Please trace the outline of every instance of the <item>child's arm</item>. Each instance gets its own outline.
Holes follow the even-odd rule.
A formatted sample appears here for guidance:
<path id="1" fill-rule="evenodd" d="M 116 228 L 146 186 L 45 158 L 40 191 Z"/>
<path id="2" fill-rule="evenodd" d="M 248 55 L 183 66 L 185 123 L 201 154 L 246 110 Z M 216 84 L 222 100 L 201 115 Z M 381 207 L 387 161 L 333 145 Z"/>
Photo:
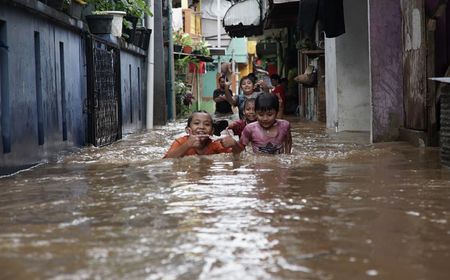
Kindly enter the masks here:
<path id="1" fill-rule="evenodd" d="M 241 145 L 241 144 L 234 140 L 234 139 L 229 132 L 228 127 L 226 130 L 227 134 L 225 137 L 221 139 L 221 141 L 222 145 L 226 148 L 232 147 L 232 152 L 235 154 L 241 153 L 245 148 L 246 147 Z"/>
<path id="2" fill-rule="evenodd" d="M 226 97 L 222 95 L 220 95 L 220 92 L 216 89 L 213 93 L 213 98 L 214 102 L 227 101 Z"/>
<path id="3" fill-rule="evenodd" d="M 279 104 L 277 116 L 276 118 L 278 119 L 282 119 L 283 117 L 284 111 L 284 107 L 283 100 L 281 96 L 281 93 L 277 91 L 273 91 L 275 92 L 271 92 L 277 96 Z"/>
<path id="4" fill-rule="evenodd" d="M 237 125 L 237 121 L 234 121 L 230 123 L 229 124 L 227 128 L 228 129 L 234 130 L 234 129 Z"/>
<path id="5" fill-rule="evenodd" d="M 232 105 L 235 106 L 237 105 L 237 101 L 234 97 L 233 99 L 232 93 L 229 88 L 229 82 L 227 82 L 225 86 L 225 96 L 226 100 Z"/>
<path id="6" fill-rule="evenodd" d="M 292 147 L 292 137 L 290 129 L 287 134 L 286 141 L 285 139 L 284 146 L 284 153 L 289 154 L 291 153 Z"/>
<path id="7" fill-rule="evenodd" d="M 208 137 L 209 136 L 198 135 L 194 135 L 190 134 L 188 138 L 184 143 L 179 143 L 176 139 L 174 142 L 167 152 L 164 158 L 176 158 L 183 157 L 188 150 L 189 149 L 193 147 L 200 147 L 204 137 Z"/>

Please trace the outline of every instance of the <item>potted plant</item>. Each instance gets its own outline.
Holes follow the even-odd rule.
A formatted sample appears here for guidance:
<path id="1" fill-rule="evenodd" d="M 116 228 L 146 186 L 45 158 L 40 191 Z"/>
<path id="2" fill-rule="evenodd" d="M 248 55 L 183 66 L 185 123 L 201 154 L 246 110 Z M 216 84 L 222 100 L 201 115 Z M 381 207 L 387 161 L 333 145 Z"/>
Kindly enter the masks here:
<path id="1" fill-rule="evenodd" d="M 148 29 L 144 27 L 137 27 L 135 33 L 133 41 L 133 44 L 140 48 L 144 50 L 147 50 L 149 45 L 149 41 L 152 31 L 152 29 Z"/>
<path id="2" fill-rule="evenodd" d="M 91 33 L 98 34 L 110 34 L 121 38 L 122 33 L 123 17 L 125 16 L 126 12 L 118 10 L 117 6 L 117 2 L 113 0 L 87 0 L 87 2 L 93 6 L 93 10 L 91 15 L 86 16 L 86 20 L 90 29 Z"/>
<path id="3" fill-rule="evenodd" d="M 133 42 L 138 21 L 144 17 L 144 15 L 153 16 L 151 11 L 145 0 L 116 0 L 116 9 L 126 12 L 126 15 L 123 22 L 124 26 L 124 32 L 127 38 L 126 38 L 128 42 Z"/>
<path id="4" fill-rule="evenodd" d="M 73 17 L 79 19 L 81 19 L 81 16 L 83 8 L 84 8 L 87 3 L 83 0 L 72 0 L 69 9 L 69 14 Z"/>
<path id="5" fill-rule="evenodd" d="M 187 33 L 184 33 L 181 29 L 177 31 L 172 33 L 172 37 L 174 46 L 174 51 L 177 52 L 181 51 L 187 53 L 191 53 L 193 49 L 192 47 L 193 45 L 193 41 L 191 36 Z M 177 46 L 181 46 L 181 48 L 179 47 L 182 50 L 177 49 L 176 50 Z"/>
<path id="6" fill-rule="evenodd" d="M 182 42 L 182 37 L 183 33 L 181 29 L 172 33 L 172 37 L 174 49 L 174 52 L 181 52 L 183 47 Z"/>
<path id="7" fill-rule="evenodd" d="M 185 53 L 190 54 L 193 50 L 193 41 L 191 36 L 187 33 L 183 33 L 182 36 L 181 43 L 182 41 L 183 50 L 181 50 Z"/>
<path id="8" fill-rule="evenodd" d="M 46 5 L 51 7 L 57 10 L 62 11 L 64 7 L 65 3 L 66 5 L 66 0 L 40 0 L 40 2 L 42 2 L 46 4 Z"/>
<path id="9" fill-rule="evenodd" d="M 194 98 L 188 86 L 181 80 L 177 79 L 175 82 L 176 107 L 176 113 L 177 117 L 183 117 L 187 116 L 190 111 L 190 105 L 192 105 L 192 102 Z"/>
<path id="10" fill-rule="evenodd" d="M 198 54 L 206 56 L 209 56 L 210 54 L 209 48 L 208 47 L 208 43 L 204 40 L 202 38 L 202 40 L 195 42 L 193 47 L 194 51 L 193 52 L 194 54 Z"/>

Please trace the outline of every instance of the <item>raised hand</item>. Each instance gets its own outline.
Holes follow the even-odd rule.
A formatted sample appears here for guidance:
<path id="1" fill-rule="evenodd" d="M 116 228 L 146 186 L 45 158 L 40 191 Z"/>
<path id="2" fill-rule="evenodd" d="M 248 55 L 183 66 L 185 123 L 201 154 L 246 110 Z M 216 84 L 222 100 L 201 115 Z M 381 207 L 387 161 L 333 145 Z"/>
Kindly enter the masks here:
<path id="1" fill-rule="evenodd" d="M 232 136 L 228 128 L 225 129 L 226 133 L 225 136 L 222 138 L 221 139 L 222 145 L 227 148 L 235 146 L 237 144 L 233 137 Z"/>

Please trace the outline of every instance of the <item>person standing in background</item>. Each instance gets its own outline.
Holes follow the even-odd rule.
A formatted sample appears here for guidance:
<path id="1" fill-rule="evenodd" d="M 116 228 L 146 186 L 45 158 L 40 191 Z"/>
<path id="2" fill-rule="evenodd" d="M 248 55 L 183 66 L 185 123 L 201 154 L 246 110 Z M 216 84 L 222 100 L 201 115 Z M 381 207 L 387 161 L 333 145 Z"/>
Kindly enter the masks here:
<path id="1" fill-rule="evenodd" d="M 227 117 L 232 115 L 233 113 L 232 106 L 227 99 L 225 95 L 225 87 L 227 87 L 227 80 L 225 76 L 220 76 L 218 80 L 219 87 L 213 91 L 213 97 L 215 104 L 215 117 Z M 231 95 L 234 95 L 233 94 L 229 88 L 228 91 L 229 90 Z"/>

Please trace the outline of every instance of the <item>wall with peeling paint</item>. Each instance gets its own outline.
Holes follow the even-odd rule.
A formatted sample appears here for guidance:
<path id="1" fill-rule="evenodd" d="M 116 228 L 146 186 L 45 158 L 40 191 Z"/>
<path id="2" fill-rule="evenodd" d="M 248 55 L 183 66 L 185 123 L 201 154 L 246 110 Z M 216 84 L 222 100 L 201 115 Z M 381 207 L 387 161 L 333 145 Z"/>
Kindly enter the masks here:
<path id="1" fill-rule="evenodd" d="M 370 33 L 369 37 L 370 43 L 371 73 L 372 109 L 373 118 L 372 123 L 372 136 L 373 142 L 379 142 L 397 140 L 399 133 L 399 129 L 403 124 L 403 86 L 402 63 L 402 21 L 400 1 L 384 0 L 371 0 L 369 3 L 369 27 Z"/>

